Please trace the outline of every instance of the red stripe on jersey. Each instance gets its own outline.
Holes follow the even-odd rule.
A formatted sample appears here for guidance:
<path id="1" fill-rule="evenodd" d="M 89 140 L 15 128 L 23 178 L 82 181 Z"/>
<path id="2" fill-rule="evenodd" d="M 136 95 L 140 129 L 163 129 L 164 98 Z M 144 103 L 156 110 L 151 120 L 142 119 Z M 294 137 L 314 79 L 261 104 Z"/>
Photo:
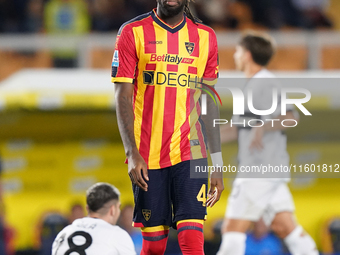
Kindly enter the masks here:
<path id="1" fill-rule="evenodd" d="M 168 54 L 173 54 L 177 55 L 179 54 L 178 35 L 180 33 L 172 33 L 168 31 L 167 33 L 168 43 L 167 48 L 168 46 Z"/>
<path id="2" fill-rule="evenodd" d="M 189 66 L 188 69 L 188 73 L 197 75 L 197 67 L 195 67 Z"/>
<path id="3" fill-rule="evenodd" d="M 145 54 L 156 53 L 156 37 L 155 30 L 152 22 L 145 22 L 145 25 L 143 25 L 144 43 L 144 48 Z"/>
<path id="4" fill-rule="evenodd" d="M 177 88 L 171 87 L 166 87 L 165 90 L 164 113 L 163 124 L 162 145 L 160 155 L 160 168 L 168 167 L 170 162 L 171 164 L 170 153 L 170 147 L 172 135 L 174 131 L 175 118 L 176 112 L 176 104 Z"/>
<path id="5" fill-rule="evenodd" d="M 155 87 L 153 86 L 147 86 L 144 96 L 144 103 L 142 121 L 141 128 L 142 132 L 141 133 L 139 151 L 141 155 L 144 159 L 147 164 L 148 164 L 149 155 L 150 151 L 150 144 L 152 128 L 152 124 L 154 93 Z"/>
<path id="6" fill-rule="evenodd" d="M 196 25 L 191 21 L 187 22 L 189 38 L 190 43 L 191 42 L 195 42 L 194 50 L 190 56 L 195 57 L 199 57 L 199 41 L 198 26 Z"/>
<path id="7" fill-rule="evenodd" d="M 156 64 L 146 64 L 145 70 L 147 70 L 152 71 L 150 70 L 155 71 L 156 69 Z"/>
<path id="8" fill-rule="evenodd" d="M 180 150 L 181 152 L 181 160 L 184 161 L 191 159 L 191 158 L 190 151 L 191 153 L 190 146 L 189 135 L 190 129 L 189 116 L 191 112 L 191 101 L 195 100 L 194 99 L 193 96 L 195 92 L 196 91 L 192 89 L 188 89 L 187 92 L 189 95 L 187 96 L 186 103 L 186 119 L 184 123 L 180 128 L 181 132 Z"/>
<path id="9" fill-rule="evenodd" d="M 199 120 L 198 120 L 195 125 L 196 127 L 198 138 L 198 139 L 200 143 L 201 151 L 203 158 L 206 158 L 207 156 L 205 146 L 203 134 L 202 128 Z M 200 106 L 199 101 L 196 104 L 197 114 L 199 117 L 201 112 L 201 108 Z"/>
<path id="10" fill-rule="evenodd" d="M 168 64 L 167 67 L 167 71 L 170 72 L 178 72 L 178 66 L 176 65 L 172 65 Z"/>

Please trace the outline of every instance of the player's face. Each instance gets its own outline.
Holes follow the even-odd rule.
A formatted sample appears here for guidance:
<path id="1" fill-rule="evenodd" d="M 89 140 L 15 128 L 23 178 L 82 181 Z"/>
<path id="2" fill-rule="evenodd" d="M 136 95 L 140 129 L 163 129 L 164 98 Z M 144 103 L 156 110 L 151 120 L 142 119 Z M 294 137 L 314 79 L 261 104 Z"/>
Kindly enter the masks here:
<path id="1" fill-rule="evenodd" d="M 242 46 L 238 45 L 236 46 L 236 50 L 234 54 L 234 59 L 235 65 L 237 70 L 242 71 L 244 71 L 245 65 L 245 64 L 246 51 Z"/>
<path id="2" fill-rule="evenodd" d="M 172 17 L 175 16 L 184 11 L 185 3 L 186 5 L 187 0 L 157 0 L 158 6 L 163 14 L 168 17 Z"/>

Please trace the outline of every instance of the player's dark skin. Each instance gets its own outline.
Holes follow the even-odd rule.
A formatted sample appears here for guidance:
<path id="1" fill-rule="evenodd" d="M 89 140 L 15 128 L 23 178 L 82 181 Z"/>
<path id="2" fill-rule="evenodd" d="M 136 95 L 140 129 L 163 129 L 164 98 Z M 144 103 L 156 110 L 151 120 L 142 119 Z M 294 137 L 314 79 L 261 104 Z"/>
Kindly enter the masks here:
<path id="1" fill-rule="evenodd" d="M 187 2 L 187 0 L 157 0 L 157 15 L 166 23 L 171 26 L 175 26 L 181 22 L 183 18 L 184 9 L 185 5 Z"/>
<path id="2" fill-rule="evenodd" d="M 131 181 L 145 191 L 148 190 L 147 180 L 149 182 L 147 165 L 137 149 L 134 134 L 134 116 L 132 104 L 132 100 L 134 88 L 134 84 L 128 83 L 115 83 L 116 110 L 117 114 L 118 125 L 122 140 L 124 145 L 126 156 L 128 160 L 128 171 Z M 157 15 L 166 23 L 171 26 L 175 26 L 183 20 L 184 8 L 188 0 L 157 0 Z M 208 195 L 207 206 L 212 207 L 220 198 L 221 194 L 224 189 L 222 175 L 222 173 L 212 173 L 210 180 L 210 188 Z M 212 128 L 207 128 L 208 138 L 208 146 L 210 149 L 210 153 L 212 153 L 220 151 L 220 136 L 219 130 L 212 130 Z M 219 118 L 218 108 L 213 114 L 209 114 L 209 122 L 212 123 L 212 118 Z M 208 107 L 214 108 L 215 106 L 212 99 L 208 99 Z"/>

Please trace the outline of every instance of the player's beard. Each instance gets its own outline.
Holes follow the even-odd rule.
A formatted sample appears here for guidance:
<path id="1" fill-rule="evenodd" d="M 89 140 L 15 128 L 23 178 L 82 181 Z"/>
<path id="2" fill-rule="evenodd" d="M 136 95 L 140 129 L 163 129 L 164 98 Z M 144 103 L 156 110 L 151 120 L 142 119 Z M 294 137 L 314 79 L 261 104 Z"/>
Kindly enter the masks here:
<path id="1" fill-rule="evenodd" d="M 167 5 L 165 0 L 157 0 L 157 2 L 161 12 L 162 13 L 167 17 L 171 17 L 175 16 L 184 11 L 185 5 L 187 2 L 187 0 L 184 0 L 181 5 L 180 3 L 179 5 L 174 7 Z M 177 2 L 179 3 L 178 0 Z"/>

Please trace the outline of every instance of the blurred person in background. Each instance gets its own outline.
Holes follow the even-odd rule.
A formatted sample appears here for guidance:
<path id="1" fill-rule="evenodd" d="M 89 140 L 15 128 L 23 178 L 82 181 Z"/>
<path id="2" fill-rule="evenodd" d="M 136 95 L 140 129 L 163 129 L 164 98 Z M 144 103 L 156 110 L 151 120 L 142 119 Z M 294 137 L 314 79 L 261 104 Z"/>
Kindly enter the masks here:
<path id="1" fill-rule="evenodd" d="M 41 219 L 38 224 L 37 229 L 37 233 L 39 240 L 38 240 L 40 248 L 39 249 L 39 255 L 50 255 L 53 242 L 57 235 L 62 229 L 68 225 L 68 219 L 62 214 L 58 212 L 46 212 L 41 218 Z"/>
<path id="2" fill-rule="evenodd" d="M 200 16 L 202 14 L 204 15 L 202 17 L 205 17 L 207 22 L 206 24 L 211 26 L 223 24 L 226 17 L 227 1 L 225 0 L 208 0 L 210 1 L 204 0 L 200 0 L 202 1 L 197 1 L 196 6 L 200 10 L 198 15 Z"/>
<path id="3" fill-rule="evenodd" d="M 43 4 L 43 0 L 29 0 L 28 2 L 26 18 L 25 27 L 26 32 L 35 33 L 42 32 L 43 26 L 43 15 L 44 11 Z"/>
<path id="4" fill-rule="evenodd" d="M 79 36 L 87 34 L 90 30 L 90 16 L 89 16 L 87 3 L 83 0 L 51 0 L 45 4 L 44 19 L 45 29 L 47 34 L 60 37 L 67 36 Z M 53 59 L 54 67 L 61 68 L 73 68 L 78 66 L 77 59 L 77 52 L 72 42 L 70 42 L 70 48 L 62 49 L 53 51 Z"/>
<path id="5" fill-rule="evenodd" d="M 121 211 L 120 217 L 117 224 L 119 226 L 123 229 L 128 232 L 128 233 L 131 237 L 133 242 L 134 243 L 137 254 L 140 254 L 142 248 L 142 244 L 143 238 L 140 229 L 134 228 L 132 224 L 133 214 L 133 210 L 134 210 L 132 205 L 129 204 L 125 206 L 124 207 Z"/>
<path id="6" fill-rule="evenodd" d="M 294 6 L 301 12 L 301 16 L 302 22 L 304 28 L 312 29 L 320 27 L 330 28 L 332 27 L 332 23 L 330 19 L 326 16 L 325 11 L 329 5 L 329 0 L 290 0 L 292 1 Z"/>
<path id="7" fill-rule="evenodd" d="M 127 232 L 116 225 L 118 219 L 120 215 L 120 191 L 115 187 L 107 183 L 96 183 L 87 190 L 86 197 L 88 216 L 80 219 L 75 220 L 72 224 L 63 229 L 58 235 L 53 243 L 52 252 L 53 255 L 77 254 L 98 255 L 104 255 L 108 254 L 113 255 L 132 255 L 136 254 L 134 246 L 131 238 Z"/>
<path id="8" fill-rule="evenodd" d="M 247 4 L 251 9 L 254 22 L 260 25 L 262 25 L 271 29 L 279 29 L 284 26 L 300 27 L 302 24 L 299 14 L 299 11 L 295 8 L 290 0 L 259 0 L 255 1 L 251 0 L 238 0 Z"/>
<path id="9" fill-rule="evenodd" d="M 237 24 L 237 20 L 229 13 L 229 6 L 234 0 L 196 0 L 195 8 L 194 10 L 200 18 L 204 24 L 206 24 L 215 28 L 236 28 Z"/>
<path id="10" fill-rule="evenodd" d="M 221 138 L 222 142 L 238 141 L 238 152 L 239 171 L 233 183 L 232 191 L 228 200 L 228 204 L 222 229 L 222 241 L 218 255 L 244 255 L 246 247 L 246 233 L 253 223 L 258 221 L 262 218 L 285 243 L 292 255 L 319 255 L 318 250 L 314 241 L 295 220 L 294 212 L 295 208 L 293 199 L 287 184 L 290 180 L 290 173 L 282 170 L 271 174 L 252 174 L 241 169 L 266 166 L 278 167 L 289 166 L 289 156 L 287 152 L 287 138 L 284 130 L 287 126 L 281 125 L 281 121 L 285 120 L 289 127 L 298 122 L 299 117 L 293 105 L 287 105 L 285 116 L 280 114 L 281 101 L 277 100 L 276 110 L 268 115 L 254 114 L 246 103 L 244 114 L 234 115 L 232 119 L 233 125 L 222 125 L 221 130 Z M 234 58 L 237 69 L 243 72 L 248 80 L 243 89 L 245 96 L 252 89 L 252 106 L 256 109 L 269 109 L 272 104 L 274 90 L 278 91 L 280 86 L 275 75 L 266 69 L 275 52 L 275 47 L 273 39 L 269 35 L 252 33 L 248 33 L 243 36 L 235 51 Z M 274 123 L 266 121 L 266 118 L 279 120 Z M 252 120 L 256 122 L 256 126 L 250 124 Z M 246 100 L 250 99 L 247 95 Z M 280 98 L 279 94 L 275 95 Z"/>
<path id="11" fill-rule="evenodd" d="M 130 10 L 126 6 L 124 0 L 116 0 L 112 1 L 104 0 L 92 0 L 89 2 L 90 6 L 90 10 L 92 18 L 92 30 L 100 32 L 108 32 L 118 30 L 122 23 L 127 19 L 133 17 Z"/>
<path id="12" fill-rule="evenodd" d="M 255 1 L 251 0 L 237 0 L 246 3 L 251 9 L 254 22 L 272 29 L 279 29 L 285 26 L 303 28 L 331 27 L 332 25 L 331 21 L 325 16 L 325 9 L 328 5 L 329 0 L 259 0 Z"/>
<path id="13" fill-rule="evenodd" d="M 74 220 L 85 217 L 85 215 L 83 206 L 79 203 L 74 203 L 70 208 L 70 213 L 68 217 L 58 212 L 46 212 L 41 218 L 41 220 L 38 225 L 38 231 L 40 250 L 39 255 L 50 255 L 51 253 L 52 245 L 55 239 L 59 232 L 69 224 L 71 224 Z"/>
<path id="14" fill-rule="evenodd" d="M 69 223 L 72 223 L 74 220 L 85 217 L 85 212 L 83 207 L 82 204 L 78 203 L 74 203 L 71 208 L 71 212 L 69 218 Z"/>

